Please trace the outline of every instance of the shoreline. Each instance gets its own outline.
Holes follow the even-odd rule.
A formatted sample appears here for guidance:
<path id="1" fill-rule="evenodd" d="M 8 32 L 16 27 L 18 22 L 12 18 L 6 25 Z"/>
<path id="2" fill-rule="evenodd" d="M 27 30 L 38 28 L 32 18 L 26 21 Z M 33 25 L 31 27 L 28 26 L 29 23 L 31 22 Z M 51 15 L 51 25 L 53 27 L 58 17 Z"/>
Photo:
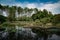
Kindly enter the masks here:
<path id="1" fill-rule="evenodd" d="M 48 23 L 44 24 L 39 22 L 35 22 L 31 21 L 32 22 L 27 21 L 23 22 L 25 21 L 19 21 L 21 22 L 16 21 L 14 22 L 4 22 L 4 23 L 0 25 L 0 27 L 3 26 L 18 26 L 26 28 L 37 28 L 41 27 L 42 28 L 46 28 L 55 27 L 60 28 L 60 26 L 56 25 L 58 26 L 51 24 L 53 23 Z"/>

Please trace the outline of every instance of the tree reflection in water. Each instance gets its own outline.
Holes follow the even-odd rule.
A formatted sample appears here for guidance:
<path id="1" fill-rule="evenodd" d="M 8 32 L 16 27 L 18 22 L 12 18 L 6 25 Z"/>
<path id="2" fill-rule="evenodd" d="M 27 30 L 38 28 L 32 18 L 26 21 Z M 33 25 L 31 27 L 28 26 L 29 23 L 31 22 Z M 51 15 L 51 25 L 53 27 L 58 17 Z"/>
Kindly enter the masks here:
<path id="1" fill-rule="evenodd" d="M 17 29 L 13 29 L 13 32 L 12 29 L 7 29 L 9 30 L 4 29 L 0 29 L 0 40 L 54 40 L 52 39 L 56 40 L 60 40 L 60 36 L 58 35 L 60 35 L 60 31 L 55 31 L 57 32 L 53 31 L 47 31 L 47 29 L 34 28 L 21 28 Z"/>

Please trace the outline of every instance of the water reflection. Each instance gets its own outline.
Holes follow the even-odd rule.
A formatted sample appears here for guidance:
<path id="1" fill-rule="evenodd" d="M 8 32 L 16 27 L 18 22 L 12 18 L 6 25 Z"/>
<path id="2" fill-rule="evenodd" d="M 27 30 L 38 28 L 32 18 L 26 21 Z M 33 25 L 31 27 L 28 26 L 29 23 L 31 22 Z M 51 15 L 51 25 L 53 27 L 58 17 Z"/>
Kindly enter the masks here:
<path id="1" fill-rule="evenodd" d="M 16 26 L 16 28 L 12 27 L 13 28 L 3 28 L 1 29 L 0 27 L 0 40 L 60 40 L 60 36 L 58 35 L 60 35 L 60 31 L 55 31 L 57 32 L 53 31 L 50 31 L 50 28 L 49 31 L 45 30 L 46 29 L 34 28 L 25 28 Z M 56 28 L 56 30 L 57 30 L 57 29 Z"/>

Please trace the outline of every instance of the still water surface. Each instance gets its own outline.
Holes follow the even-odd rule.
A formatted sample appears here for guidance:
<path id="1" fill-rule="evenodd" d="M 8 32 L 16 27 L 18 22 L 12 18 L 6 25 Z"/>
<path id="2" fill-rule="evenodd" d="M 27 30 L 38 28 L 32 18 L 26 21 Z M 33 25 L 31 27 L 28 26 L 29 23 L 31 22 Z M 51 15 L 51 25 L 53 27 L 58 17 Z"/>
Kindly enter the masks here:
<path id="1" fill-rule="evenodd" d="M 41 32 L 38 30 L 34 30 L 36 29 L 32 30 L 32 28 L 25 28 L 16 26 L 16 28 L 15 29 L 11 28 L 7 29 L 9 28 L 4 29 L 0 29 L 0 40 L 60 40 L 60 35 L 59 37 L 60 34 L 60 30 L 56 35 L 56 32 L 54 31 L 50 33 L 51 34 L 44 32 L 46 31 Z M 58 29 L 54 29 L 52 30 L 56 30 Z M 14 31 L 11 31 L 12 30 Z M 58 35 L 57 36 L 57 34 L 58 34 Z"/>

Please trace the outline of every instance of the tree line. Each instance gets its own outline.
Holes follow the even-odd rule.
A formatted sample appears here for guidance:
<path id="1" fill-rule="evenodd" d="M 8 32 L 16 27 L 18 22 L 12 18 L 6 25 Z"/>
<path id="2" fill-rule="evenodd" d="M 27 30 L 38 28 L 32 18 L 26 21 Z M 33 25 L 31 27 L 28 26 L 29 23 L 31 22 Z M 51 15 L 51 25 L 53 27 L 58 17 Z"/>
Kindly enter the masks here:
<path id="1" fill-rule="evenodd" d="M 26 7 L 25 8 L 22 8 L 22 7 L 12 6 L 11 7 L 9 5 L 3 6 L 0 4 L 0 10 L 8 12 L 6 14 L 7 14 L 6 20 L 7 20 L 11 22 L 11 21 L 36 21 L 36 20 L 39 20 L 40 22 L 43 22 L 43 23 L 49 23 L 49 22 L 52 22 L 52 23 L 60 23 L 60 14 L 56 14 L 54 15 L 52 14 L 52 12 L 48 11 L 46 9 L 43 9 L 43 11 L 39 10 L 37 8 L 34 8 L 34 9 L 33 8 L 30 9 Z M 27 14 L 28 16 L 31 15 L 30 17 L 28 17 L 25 15 L 25 16 L 19 16 L 20 14 Z M 2 16 L 0 15 L 0 20 L 3 20 L 3 19 L 2 17 L 3 15 Z M 18 17 L 16 17 L 16 11 L 18 15 Z M 0 22 L 2 22 L 0 21 Z M 34 12 L 34 13 L 33 12 Z M 0 13 L 1 14 L 1 13 Z M 33 14 L 32 13 L 33 13 Z M 32 15 L 31 14 L 32 14 Z"/>

